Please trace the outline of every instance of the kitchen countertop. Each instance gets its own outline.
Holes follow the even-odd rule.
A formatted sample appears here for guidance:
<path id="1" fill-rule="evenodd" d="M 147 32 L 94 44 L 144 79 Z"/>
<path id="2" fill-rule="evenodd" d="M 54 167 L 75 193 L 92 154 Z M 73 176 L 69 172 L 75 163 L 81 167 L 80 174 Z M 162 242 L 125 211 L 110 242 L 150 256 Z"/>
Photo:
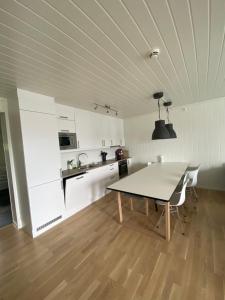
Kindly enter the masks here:
<path id="1" fill-rule="evenodd" d="M 108 165 L 112 164 L 113 163 L 128 159 L 129 158 L 123 158 L 125 159 L 117 160 L 114 159 L 106 160 L 106 162 L 99 162 L 95 164 L 90 164 L 90 166 L 87 165 L 87 166 L 88 167 L 84 166 L 81 168 L 76 168 L 67 170 L 63 170 L 62 173 L 62 178 L 64 179 L 80 175 L 90 170 L 91 170 Z"/>

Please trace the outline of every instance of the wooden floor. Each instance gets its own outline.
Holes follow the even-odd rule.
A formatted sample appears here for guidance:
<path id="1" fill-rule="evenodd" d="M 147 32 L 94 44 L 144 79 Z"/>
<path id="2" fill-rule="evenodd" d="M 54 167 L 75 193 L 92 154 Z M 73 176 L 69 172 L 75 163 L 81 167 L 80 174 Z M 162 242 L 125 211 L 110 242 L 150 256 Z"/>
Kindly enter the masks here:
<path id="1" fill-rule="evenodd" d="M 12 225 L 0 230 L 0 299 L 26 299 L 33 300 L 37 299 L 114 300 L 145 300 L 158 299 L 199 300 L 203 299 L 212 300 L 225 300 L 225 193 L 212 191 L 199 190 L 199 200 L 196 211 L 192 204 L 188 204 L 188 221 L 185 225 L 185 235 L 181 235 L 181 225 L 172 217 L 172 240 L 168 243 L 159 234 L 163 232 L 164 224 L 161 225 L 162 232 L 155 233 L 153 229 L 160 213 L 156 213 L 151 205 L 148 217 L 144 215 L 144 201 L 134 201 L 136 212 L 130 212 L 127 198 L 123 197 L 124 209 L 124 223 L 120 226 L 117 221 L 117 202 L 113 193 L 51 230 L 37 239 L 33 240 L 22 231 L 17 232 Z"/>

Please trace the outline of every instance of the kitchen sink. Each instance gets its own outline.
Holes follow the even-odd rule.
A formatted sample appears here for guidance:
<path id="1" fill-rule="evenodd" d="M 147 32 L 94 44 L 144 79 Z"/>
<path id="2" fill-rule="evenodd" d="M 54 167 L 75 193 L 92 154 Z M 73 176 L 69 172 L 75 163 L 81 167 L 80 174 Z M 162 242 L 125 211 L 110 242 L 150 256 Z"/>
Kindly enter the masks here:
<path id="1" fill-rule="evenodd" d="M 79 168 L 75 168 L 73 169 L 87 170 L 93 168 L 94 168 L 100 164 L 101 163 L 91 163 L 83 166 L 77 167 Z"/>

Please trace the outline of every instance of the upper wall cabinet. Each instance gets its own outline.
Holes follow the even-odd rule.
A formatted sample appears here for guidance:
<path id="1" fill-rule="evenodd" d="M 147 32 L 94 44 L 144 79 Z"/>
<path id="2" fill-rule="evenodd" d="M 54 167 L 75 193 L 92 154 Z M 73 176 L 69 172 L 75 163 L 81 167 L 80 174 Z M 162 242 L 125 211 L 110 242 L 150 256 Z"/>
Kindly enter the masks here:
<path id="1" fill-rule="evenodd" d="M 54 98 L 48 96 L 42 95 L 24 90 L 18 89 L 17 88 L 17 92 L 19 101 L 19 108 L 22 110 L 51 114 L 55 114 L 55 105 Z"/>
<path id="2" fill-rule="evenodd" d="M 57 120 L 58 122 L 58 131 L 60 132 L 71 133 L 75 133 L 75 122 L 70 120 L 59 119 Z"/>
<path id="3" fill-rule="evenodd" d="M 58 104 L 56 104 L 56 113 L 58 118 L 64 120 L 70 120 L 74 121 L 74 108 L 69 106 Z"/>
<path id="4" fill-rule="evenodd" d="M 97 113 L 92 112 L 79 109 L 75 109 L 75 121 L 77 137 L 78 144 L 78 148 L 85 149 L 90 149 L 120 145 L 124 145 L 123 119 L 115 118 Z"/>
<path id="5" fill-rule="evenodd" d="M 110 144 L 111 146 L 115 146 L 119 145 L 123 146 L 124 144 L 124 136 L 123 121 L 122 119 L 114 118 L 110 118 L 110 135 L 111 139 Z"/>
<path id="6" fill-rule="evenodd" d="M 78 148 L 87 149 L 92 149 L 102 147 L 101 135 L 100 130 L 102 125 L 101 122 L 101 115 L 100 115 L 96 113 L 84 110 L 79 109 L 75 109 L 75 122 L 77 138 L 77 142 Z"/>

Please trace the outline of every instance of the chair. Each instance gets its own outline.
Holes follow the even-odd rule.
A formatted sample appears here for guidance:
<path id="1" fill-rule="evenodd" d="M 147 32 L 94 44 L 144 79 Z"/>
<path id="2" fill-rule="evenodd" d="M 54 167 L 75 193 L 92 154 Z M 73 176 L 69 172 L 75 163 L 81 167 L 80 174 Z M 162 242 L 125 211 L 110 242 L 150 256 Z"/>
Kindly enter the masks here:
<path id="1" fill-rule="evenodd" d="M 193 191 L 196 201 L 198 198 L 197 191 L 196 193 L 195 187 L 197 184 L 197 180 L 198 174 L 200 167 L 201 166 L 196 166 L 194 167 L 189 167 L 186 172 L 185 174 L 187 175 L 189 180 L 187 186 L 187 190 L 189 190 L 192 194 L 192 190 Z"/>
<path id="2" fill-rule="evenodd" d="M 170 213 L 177 213 L 178 218 L 181 223 L 183 227 L 183 231 L 182 234 L 184 234 L 184 230 L 183 221 L 180 215 L 179 210 L 178 208 L 182 205 L 184 204 L 186 197 L 186 188 L 189 181 L 188 176 L 185 176 L 185 180 L 183 182 L 181 191 L 177 192 L 176 190 L 171 197 L 170 202 Z M 162 218 L 165 214 L 165 208 L 164 208 L 160 217 L 155 227 L 159 228 Z M 156 204 L 158 205 L 165 206 L 166 202 L 158 200 L 156 200 Z"/>

